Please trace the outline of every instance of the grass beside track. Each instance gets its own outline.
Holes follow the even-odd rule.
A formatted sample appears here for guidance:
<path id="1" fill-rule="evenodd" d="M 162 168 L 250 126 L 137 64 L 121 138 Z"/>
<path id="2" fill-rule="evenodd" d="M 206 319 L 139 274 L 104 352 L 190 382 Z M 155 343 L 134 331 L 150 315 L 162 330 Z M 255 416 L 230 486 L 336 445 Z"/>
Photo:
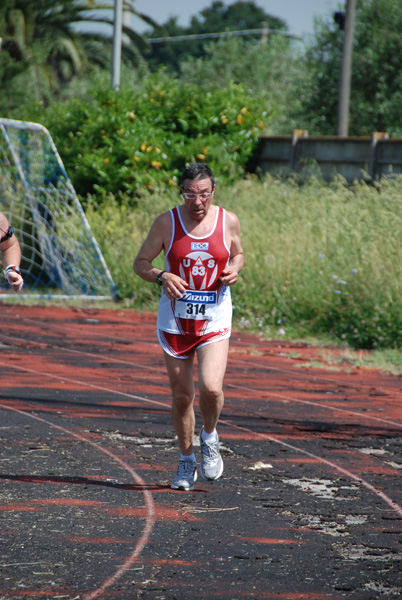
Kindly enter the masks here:
<path id="1" fill-rule="evenodd" d="M 258 332 L 267 337 L 285 336 L 294 339 L 307 336 L 326 337 L 354 348 L 379 349 L 399 349 L 402 344 L 402 178 L 386 179 L 373 185 L 358 183 L 348 187 L 340 178 L 328 186 L 313 177 L 304 182 L 267 177 L 261 180 L 252 177 L 230 187 L 217 187 L 215 201 L 238 215 L 241 222 L 246 261 L 241 278 L 233 291 L 235 325 Z M 157 287 L 146 284 L 132 273 L 132 262 L 155 216 L 181 202 L 177 189 L 158 193 L 144 193 L 136 208 L 130 208 L 129 202 L 119 202 L 111 197 L 105 206 L 98 208 L 89 205 L 87 215 L 122 297 L 134 308 L 156 310 L 159 294 Z M 156 264 L 163 268 L 163 258 L 159 257 Z"/>

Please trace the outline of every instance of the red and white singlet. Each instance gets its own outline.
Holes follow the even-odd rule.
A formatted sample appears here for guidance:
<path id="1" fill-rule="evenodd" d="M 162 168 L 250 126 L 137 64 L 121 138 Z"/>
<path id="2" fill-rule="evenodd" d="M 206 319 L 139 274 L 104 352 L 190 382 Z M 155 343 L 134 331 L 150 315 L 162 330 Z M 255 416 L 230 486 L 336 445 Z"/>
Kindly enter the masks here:
<path id="1" fill-rule="evenodd" d="M 172 236 L 170 245 L 165 255 L 166 271 L 174 273 L 186 281 L 190 285 L 181 300 L 169 300 L 163 290 L 159 306 L 157 328 L 170 333 L 201 336 L 208 333 L 222 331 L 231 327 L 232 313 L 232 306 L 230 288 L 222 284 L 219 279 L 223 269 L 227 266 L 230 256 L 230 252 L 225 240 L 225 218 L 226 212 L 222 207 L 217 207 L 215 221 L 212 230 L 206 237 L 196 237 L 187 232 L 181 218 L 179 208 L 175 207 L 170 212 L 172 220 Z"/>

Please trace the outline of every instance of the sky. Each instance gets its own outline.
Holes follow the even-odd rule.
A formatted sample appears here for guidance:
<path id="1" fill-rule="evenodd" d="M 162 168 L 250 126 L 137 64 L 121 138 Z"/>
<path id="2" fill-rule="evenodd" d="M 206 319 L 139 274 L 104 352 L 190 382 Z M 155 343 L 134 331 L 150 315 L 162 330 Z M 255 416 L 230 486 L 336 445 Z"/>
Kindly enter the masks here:
<path id="1" fill-rule="evenodd" d="M 314 16 L 329 17 L 335 10 L 344 9 L 347 0 L 254 0 L 255 4 L 271 15 L 282 18 L 287 24 L 291 34 L 303 37 L 304 35 L 313 33 Z M 213 0 L 135 0 L 135 10 L 151 17 L 159 24 L 163 24 L 172 16 L 178 16 L 178 23 L 183 26 L 189 25 L 190 18 L 212 4 Z M 137 31 L 142 31 L 147 28 L 140 22 L 134 24 Z M 233 4 L 236 0 L 221 0 L 227 5 Z"/>

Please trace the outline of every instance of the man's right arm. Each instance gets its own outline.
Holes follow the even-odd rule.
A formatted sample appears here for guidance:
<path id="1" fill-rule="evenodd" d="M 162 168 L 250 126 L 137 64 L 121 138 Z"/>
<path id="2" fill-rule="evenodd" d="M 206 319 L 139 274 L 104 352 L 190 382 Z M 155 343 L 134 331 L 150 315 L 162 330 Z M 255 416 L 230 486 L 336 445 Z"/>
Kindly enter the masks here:
<path id="1" fill-rule="evenodd" d="M 166 240 L 170 239 L 171 231 L 171 218 L 169 213 L 164 213 L 155 220 L 147 237 L 141 247 L 134 261 L 133 267 L 134 271 L 139 277 L 151 283 L 155 283 L 157 276 L 161 273 L 161 269 L 154 267 L 152 263 L 155 258 L 166 248 Z M 162 279 L 162 285 L 165 292 L 170 299 L 176 299 L 182 297 L 188 285 L 185 281 L 178 276 L 172 273 L 164 273 Z"/>
<path id="2" fill-rule="evenodd" d="M 152 265 L 153 260 L 161 253 L 164 248 L 164 229 L 165 215 L 160 215 L 154 222 L 134 261 L 133 266 L 134 272 L 143 279 L 151 283 L 155 283 L 157 275 L 162 271 Z"/>

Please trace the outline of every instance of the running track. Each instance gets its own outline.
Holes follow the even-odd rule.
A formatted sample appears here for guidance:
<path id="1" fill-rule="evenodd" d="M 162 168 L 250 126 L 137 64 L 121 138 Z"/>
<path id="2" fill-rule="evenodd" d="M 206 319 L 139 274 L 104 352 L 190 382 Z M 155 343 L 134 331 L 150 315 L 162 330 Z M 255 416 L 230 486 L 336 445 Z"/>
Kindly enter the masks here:
<path id="1" fill-rule="evenodd" d="M 302 366 L 311 359 L 320 360 L 320 352 L 305 345 L 265 341 L 247 334 L 233 334 L 225 388 L 225 406 L 219 430 L 225 465 L 224 477 L 216 483 L 198 482 L 193 493 L 173 492 L 169 486 L 177 464 L 177 448 L 170 420 L 169 390 L 152 315 L 128 311 L 9 306 L 0 304 L 1 436 L 0 471 L 0 599 L 167 599 L 240 599 L 244 598 L 321 600 L 394 598 L 402 596 L 401 378 L 363 369 L 327 370 Z"/>

